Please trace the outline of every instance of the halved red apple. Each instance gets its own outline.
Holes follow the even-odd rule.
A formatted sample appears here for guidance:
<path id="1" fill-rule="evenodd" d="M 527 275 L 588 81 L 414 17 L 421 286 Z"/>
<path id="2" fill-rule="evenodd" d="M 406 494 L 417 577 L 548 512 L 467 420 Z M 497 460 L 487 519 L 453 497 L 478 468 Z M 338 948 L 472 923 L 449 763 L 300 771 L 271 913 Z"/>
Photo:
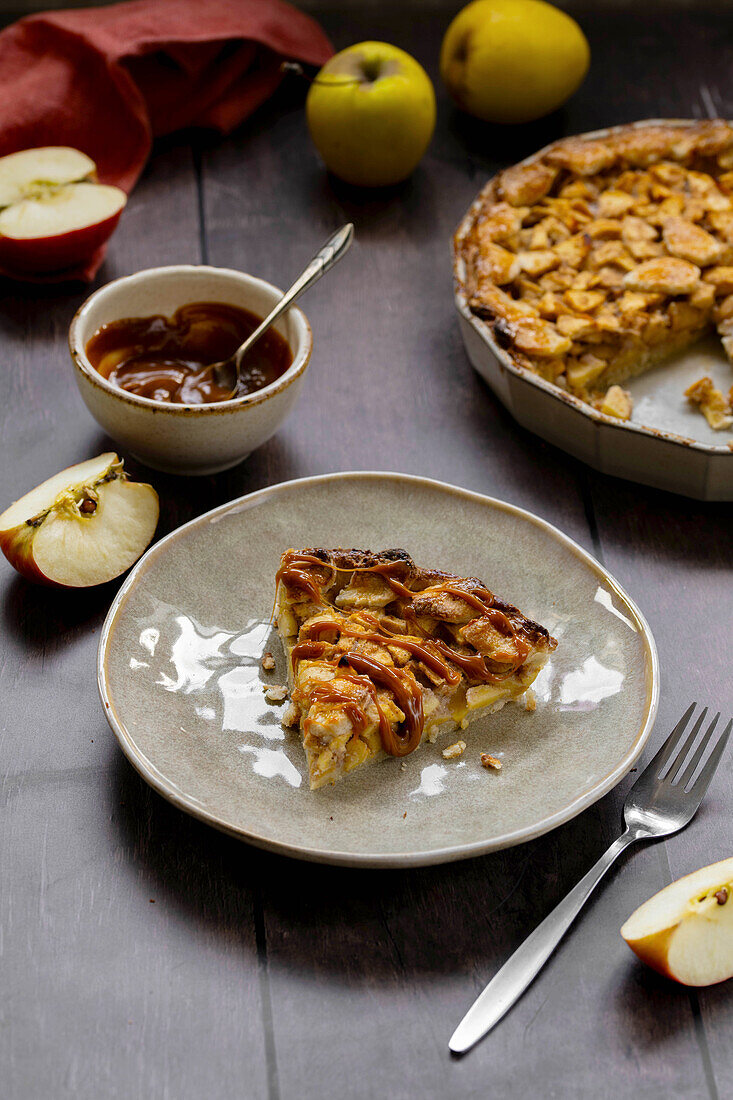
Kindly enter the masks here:
<path id="1" fill-rule="evenodd" d="M 707 986 L 733 977 L 733 857 L 705 867 L 670 884 L 638 908 L 622 926 L 621 935 L 640 959 L 662 974 L 687 986 Z"/>
<path id="2" fill-rule="evenodd" d="M 127 570 L 141 555 L 152 539 L 159 517 L 158 495 L 151 485 L 129 481 L 116 453 L 109 452 L 61 471 L 18 500 L 0 515 L 0 547 L 8 560 L 23 576 L 35 582 L 61 587 L 86 587 L 107 582 Z"/>
<path id="3" fill-rule="evenodd" d="M 60 146 L 29 149 L 0 158 L 0 263 L 7 269 L 21 273 L 43 273 L 64 269 L 89 258 L 109 237 L 115 228 L 126 202 L 126 193 L 117 187 L 96 183 L 96 164 L 85 154 L 73 148 Z"/>

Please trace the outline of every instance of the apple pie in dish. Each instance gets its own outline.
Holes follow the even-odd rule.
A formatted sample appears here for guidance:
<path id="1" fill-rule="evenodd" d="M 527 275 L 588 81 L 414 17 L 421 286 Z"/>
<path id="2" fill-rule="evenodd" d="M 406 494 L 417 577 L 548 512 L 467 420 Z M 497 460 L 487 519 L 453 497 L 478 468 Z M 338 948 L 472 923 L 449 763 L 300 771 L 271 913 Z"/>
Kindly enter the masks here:
<path id="1" fill-rule="evenodd" d="M 517 608 L 495 597 L 480 580 L 418 567 L 404 549 L 377 552 L 349 549 L 290 549 L 282 557 L 277 575 L 276 622 L 288 658 L 291 705 L 286 721 L 300 726 L 312 790 L 333 783 L 354 769 L 386 754 L 401 757 L 415 750 L 424 738 L 434 740 L 439 732 L 465 729 L 469 722 L 525 694 L 557 644 L 545 628 L 525 617 Z"/>
<path id="2" fill-rule="evenodd" d="M 626 421 L 631 415 L 631 399 L 621 384 L 693 342 L 715 326 L 729 357 L 733 357 L 733 125 L 717 121 L 636 124 L 556 142 L 533 157 L 496 175 L 484 188 L 458 230 L 455 241 L 457 291 L 473 315 L 486 323 L 494 340 L 517 369 L 529 372 L 600 412 Z"/>

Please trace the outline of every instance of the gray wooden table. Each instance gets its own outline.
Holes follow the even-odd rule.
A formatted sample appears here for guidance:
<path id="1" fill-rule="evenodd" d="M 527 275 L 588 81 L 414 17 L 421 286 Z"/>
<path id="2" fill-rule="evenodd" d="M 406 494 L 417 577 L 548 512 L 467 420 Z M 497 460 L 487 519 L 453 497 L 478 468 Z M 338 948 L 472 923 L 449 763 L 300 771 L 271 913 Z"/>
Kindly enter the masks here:
<path id="1" fill-rule="evenodd" d="M 421 871 L 359 872 L 301 864 L 255 851 L 184 816 L 148 789 L 119 751 L 97 701 L 93 662 L 101 623 L 116 587 L 67 595 L 32 588 L 3 566 L 0 570 L 0 1093 L 8 1100 L 122 1100 L 386 1098 L 553 1097 L 724 1097 L 733 1073 L 731 985 L 696 992 L 677 987 L 638 965 L 617 934 L 630 910 L 674 877 L 732 853 L 733 755 L 724 761 L 701 813 L 685 833 L 624 860 L 539 979 L 496 1031 L 468 1057 L 451 1059 L 446 1040 L 470 1001 L 501 963 L 602 852 L 618 830 L 625 784 L 581 816 L 541 840 L 483 859 Z M 512 501 L 550 520 L 597 555 L 638 601 L 656 634 L 663 675 L 656 744 L 693 697 L 731 710 L 731 512 L 599 476 L 518 428 L 468 366 L 453 313 L 448 245 L 453 228 L 489 173 L 561 134 L 649 116 L 732 115 L 730 16 L 675 11 L 655 16 L 581 11 L 595 58 L 587 84 L 565 111 L 519 131 L 496 130 L 458 116 L 440 90 L 438 131 L 425 162 L 409 184 L 386 195 L 360 195 L 326 178 L 306 138 L 301 89 L 291 85 L 228 141 L 180 135 L 158 149 L 130 203 L 97 282 L 160 263 L 201 261 L 247 269 L 282 285 L 338 223 L 354 219 L 358 241 L 338 272 L 312 291 L 306 307 L 315 332 L 315 354 L 299 412 L 271 442 L 233 472 L 198 481 L 150 475 L 162 495 L 161 534 L 214 505 L 276 481 L 338 469 L 377 468 L 429 475 Z M 66 329 L 84 288 L 26 289 L 5 285 L 1 302 L 0 507 L 55 470 L 112 446 L 89 417 L 76 391 L 65 345 Z M 338 46 L 376 35 L 411 50 L 434 76 L 445 11 L 398 12 L 323 12 L 323 22 Z M 366 414 L 369 431 L 353 429 L 358 414 Z"/>

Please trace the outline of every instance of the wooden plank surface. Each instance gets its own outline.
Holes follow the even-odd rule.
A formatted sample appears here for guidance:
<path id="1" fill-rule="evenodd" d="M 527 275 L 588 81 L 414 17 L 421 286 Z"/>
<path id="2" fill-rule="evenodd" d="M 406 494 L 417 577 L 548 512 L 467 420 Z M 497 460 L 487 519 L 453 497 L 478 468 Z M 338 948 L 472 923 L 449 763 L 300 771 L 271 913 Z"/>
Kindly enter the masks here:
<path id="1" fill-rule="evenodd" d="M 99 629 L 114 589 L 67 595 L 31 587 L 3 569 L 0 605 L 0 769 L 1 1023 L 2 1095 L 10 1100 L 223 1096 L 240 1095 L 244 1056 L 251 1096 L 267 1096 L 266 1038 L 262 1029 L 262 966 L 258 957 L 255 912 L 257 889 L 246 875 L 252 852 L 206 832 L 153 797 L 132 772 L 114 744 L 96 698 L 94 664 Z M 73 383 L 64 340 L 70 317 L 87 292 L 21 290 L 11 295 L 8 287 L 0 308 L 4 362 L 0 411 L 3 454 L 1 495 L 4 502 L 55 470 L 112 445 L 90 419 Z M 157 156 L 132 199 L 121 234 L 100 277 L 100 282 L 146 265 L 199 259 L 198 191 L 190 147 L 172 145 Z M 170 525 L 181 521 L 176 511 L 165 518 Z M 168 502 L 181 492 L 162 492 Z"/>
<path id="2" fill-rule="evenodd" d="M 464 1060 L 449 1057 L 446 1038 L 482 984 L 601 853 L 617 832 L 626 783 L 579 818 L 532 844 L 463 864 L 406 872 L 365 873 L 304 865 L 253 851 L 187 818 L 151 792 L 124 761 L 98 707 L 93 671 L 98 631 L 115 588 L 68 597 L 29 588 L 7 569 L 0 571 L 0 967 L 0 1061 L 8 1100 L 43 1098 L 356 1098 L 591 1097 L 718 1098 L 732 1070 L 730 997 L 723 988 L 692 996 L 638 966 L 617 934 L 633 907 L 675 875 L 730 853 L 731 762 L 721 769 L 705 810 L 685 834 L 626 858 L 533 987 L 493 1035 Z M 176 138 L 159 149 L 134 195 L 98 283 L 141 267 L 186 260 L 241 267 L 282 285 L 343 219 L 355 220 L 358 240 L 347 260 L 307 298 L 316 347 L 302 403 L 280 433 L 241 467 L 214 478 L 183 480 L 151 473 L 163 503 L 161 533 L 229 498 L 283 479 L 339 469 L 377 468 L 425 474 L 510 500 L 547 518 L 602 558 L 641 605 L 658 637 L 663 675 L 658 741 L 693 695 L 730 708 L 731 508 L 701 505 L 598 476 L 516 426 L 468 366 L 453 316 L 448 238 L 488 174 L 560 134 L 651 115 L 697 115 L 726 110 L 731 22 L 699 11 L 652 15 L 587 11 L 580 15 L 593 47 L 594 66 L 584 90 L 564 111 L 516 133 L 470 122 L 456 113 L 439 90 L 439 128 L 426 161 L 407 185 L 380 197 L 362 195 L 325 178 L 306 136 L 300 89 L 292 83 L 230 139 Z M 65 348 L 65 329 L 85 290 L 6 288 L 0 307 L 5 366 L 0 375 L 0 502 L 9 500 L 55 470 L 111 445 L 91 421 L 75 390 Z M 322 21 L 339 46 L 376 35 L 414 52 L 433 76 L 447 9 L 340 11 L 328 5 Z"/>

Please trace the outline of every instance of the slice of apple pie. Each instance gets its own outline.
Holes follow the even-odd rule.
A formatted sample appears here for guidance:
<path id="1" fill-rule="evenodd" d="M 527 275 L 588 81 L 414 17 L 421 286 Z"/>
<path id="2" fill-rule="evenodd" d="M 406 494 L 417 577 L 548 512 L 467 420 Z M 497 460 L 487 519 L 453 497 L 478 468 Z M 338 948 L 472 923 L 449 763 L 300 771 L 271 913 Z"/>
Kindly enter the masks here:
<path id="1" fill-rule="evenodd" d="M 715 326 L 729 357 L 733 358 L 733 126 L 723 120 L 625 125 L 600 134 L 562 139 L 524 162 L 504 170 L 487 184 L 461 225 L 455 239 L 457 285 L 472 312 L 487 324 L 494 338 L 518 369 L 529 371 L 609 415 L 628 420 L 632 411 L 631 399 L 619 384 L 679 351 Z"/>
<path id="2" fill-rule="evenodd" d="M 424 738 L 434 740 L 439 731 L 463 730 L 470 721 L 524 695 L 557 643 L 542 626 L 529 620 L 515 607 L 496 598 L 480 580 L 417 567 L 404 549 L 375 552 L 351 549 L 289 550 L 283 555 L 277 574 L 276 621 L 288 658 L 292 705 L 286 721 L 300 724 L 312 790 L 333 782 L 384 753 L 401 757 L 415 750 Z"/>

